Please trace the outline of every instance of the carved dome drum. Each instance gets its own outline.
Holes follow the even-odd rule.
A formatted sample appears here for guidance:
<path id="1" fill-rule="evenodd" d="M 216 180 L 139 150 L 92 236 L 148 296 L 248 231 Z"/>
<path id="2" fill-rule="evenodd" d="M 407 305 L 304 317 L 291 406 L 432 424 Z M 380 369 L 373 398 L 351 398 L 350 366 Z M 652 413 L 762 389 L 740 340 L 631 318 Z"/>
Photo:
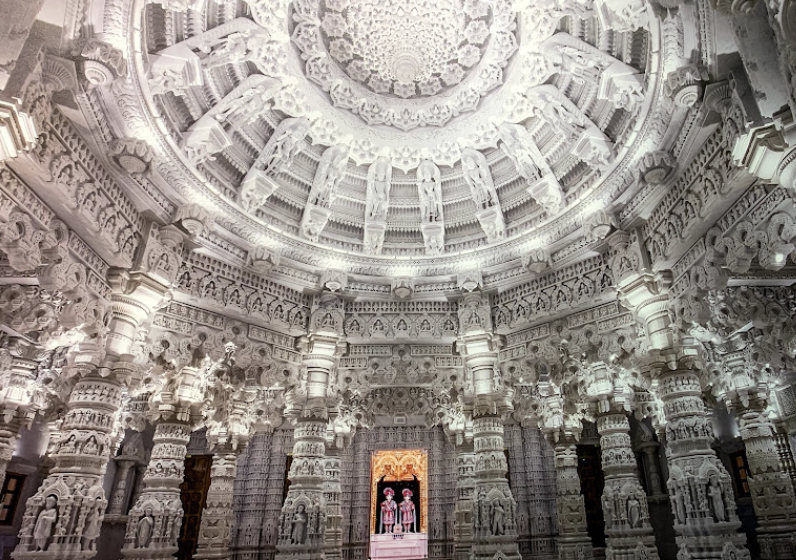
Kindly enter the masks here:
<path id="1" fill-rule="evenodd" d="M 613 210 L 616 199 L 628 197 L 643 154 L 659 143 L 671 104 L 658 80 L 661 21 L 647 16 L 649 5 L 634 1 L 537 2 L 530 0 L 363 0 L 306 0 L 255 2 L 207 0 L 200 10 L 172 11 L 159 4 L 145 5 L 138 91 L 130 93 L 129 102 L 144 108 L 145 116 L 126 123 L 152 144 L 165 170 L 160 175 L 186 199 L 215 208 L 228 230 L 278 255 L 301 262 L 375 275 L 451 274 L 457 271 L 465 253 L 469 268 L 510 262 L 535 250 L 555 246 L 595 215 Z"/>

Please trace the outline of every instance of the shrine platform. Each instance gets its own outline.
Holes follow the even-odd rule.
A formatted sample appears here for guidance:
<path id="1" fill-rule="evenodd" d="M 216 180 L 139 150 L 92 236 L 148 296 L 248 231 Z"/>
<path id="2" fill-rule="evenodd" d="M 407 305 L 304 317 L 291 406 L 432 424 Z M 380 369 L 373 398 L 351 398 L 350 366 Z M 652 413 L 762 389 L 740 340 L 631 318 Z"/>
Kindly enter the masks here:
<path id="1" fill-rule="evenodd" d="M 379 534 L 370 536 L 370 560 L 377 560 L 388 559 L 393 560 L 421 560 L 428 557 L 428 537 L 427 533 L 400 533 L 398 534 Z"/>

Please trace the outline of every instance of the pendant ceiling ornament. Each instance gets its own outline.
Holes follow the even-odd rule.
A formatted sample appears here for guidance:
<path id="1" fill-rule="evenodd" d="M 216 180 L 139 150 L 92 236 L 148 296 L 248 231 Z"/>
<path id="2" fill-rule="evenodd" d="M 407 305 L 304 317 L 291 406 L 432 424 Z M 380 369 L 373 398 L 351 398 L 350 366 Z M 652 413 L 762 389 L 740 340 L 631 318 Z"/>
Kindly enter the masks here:
<path id="1" fill-rule="evenodd" d="M 191 170 L 190 182 L 208 187 L 192 198 L 205 201 L 224 199 L 218 223 L 240 235 L 245 222 L 249 239 L 264 243 L 277 252 L 307 262 L 311 247 L 336 248 L 341 268 L 386 271 L 396 264 L 378 261 L 378 257 L 443 258 L 436 266 L 450 269 L 458 253 L 502 244 L 509 259 L 569 234 L 584 215 L 583 207 L 606 206 L 625 188 L 628 171 L 662 140 L 662 125 L 644 126 L 654 117 L 662 121 L 671 104 L 660 97 L 659 58 L 649 54 L 660 45 L 660 23 L 642 0 L 291 0 L 248 0 L 244 2 L 205 1 L 201 12 L 162 1 L 146 5 L 140 85 L 158 122 L 143 133 L 180 152 L 181 168 Z M 483 261 L 476 252 L 468 258 L 474 266 Z M 609 185 L 609 177 L 625 174 Z"/>

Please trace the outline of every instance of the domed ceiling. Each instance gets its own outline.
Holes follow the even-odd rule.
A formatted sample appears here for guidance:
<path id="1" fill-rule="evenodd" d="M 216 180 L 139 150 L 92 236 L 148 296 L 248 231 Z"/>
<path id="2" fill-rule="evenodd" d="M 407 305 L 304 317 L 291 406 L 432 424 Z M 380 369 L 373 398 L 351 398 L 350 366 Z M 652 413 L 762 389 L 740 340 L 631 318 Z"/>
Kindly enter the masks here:
<path id="1" fill-rule="evenodd" d="M 146 138 L 174 160 L 165 179 L 190 185 L 190 200 L 216 208 L 220 224 L 273 251 L 299 261 L 312 254 L 314 263 L 343 269 L 409 275 L 415 267 L 466 261 L 476 265 L 515 259 L 570 235 L 595 211 L 608 210 L 625 198 L 641 157 L 659 144 L 663 125 L 650 126 L 655 116 L 670 110 L 658 79 L 660 24 L 648 5 L 635 1 L 509 0 L 314 0 L 230 2 L 207 0 L 201 10 L 169 11 L 161 4 L 147 4 L 143 11 L 138 83 L 150 119 Z"/>

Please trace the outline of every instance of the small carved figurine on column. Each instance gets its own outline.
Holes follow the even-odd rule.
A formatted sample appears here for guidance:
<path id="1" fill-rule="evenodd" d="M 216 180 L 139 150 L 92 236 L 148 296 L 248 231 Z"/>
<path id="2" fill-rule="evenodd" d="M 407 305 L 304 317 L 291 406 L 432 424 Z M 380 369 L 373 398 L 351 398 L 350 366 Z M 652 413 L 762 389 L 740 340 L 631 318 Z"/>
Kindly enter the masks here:
<path id="1" fill-rule="evenodd" d="M 33 536 L 36 543 L 36 549 L 39 551 L 47 551 L 48 539 L 52 536 L 53 530 L 53 526 L 57 517 L 57 504 L 58 498 L 52 494 L 46 497 L 44 508 L 39 514 L 34 527 Z"/>
<path id="2" fill-rule="evenodd" d="M 299 504 L 293 516 L 293 519 L 291 525 L 291 544 L 304 544 L 306 540 L 306 536 L 307 516 L 304 504 Z"/>
<path id="3" fill-rule="evenodd" d="M 138 521 L 136 532 L 136 548 L 147 548 L 150 543 L 153 531 L 154 521 L 153 511 L 151 507 L 147 507 L 144 511 L 144 516 Z"/>

